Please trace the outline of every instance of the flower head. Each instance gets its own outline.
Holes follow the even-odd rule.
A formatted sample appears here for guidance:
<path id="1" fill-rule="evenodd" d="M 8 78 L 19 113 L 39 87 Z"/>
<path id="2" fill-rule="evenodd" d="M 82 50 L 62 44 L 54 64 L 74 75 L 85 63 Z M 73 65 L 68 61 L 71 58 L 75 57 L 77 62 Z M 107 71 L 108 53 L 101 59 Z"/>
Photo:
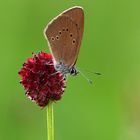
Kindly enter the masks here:
<path id="1" fill-rule="evenodd" d="M 44 52 L 40 52 L 42 53 L 35 54 L 34 53 L 32 58 L 28 58 L 26 62 L 23 65 L 23 66 L 19 72 L 19 74 L 21 78 L 21 82 L 20 82 L 24 87 L 26 91 L 26 95 L 32 100 L 36 102 L 39 106 L 44 107 L 45 107 L 51 99 L 53 101 L 60 100 L 62 95 L 63 95 L 65 84 L 64 75 L 59 72 L 58 72 L 55 70 L 52 58 L 52 55 L 48 54 Z"/>

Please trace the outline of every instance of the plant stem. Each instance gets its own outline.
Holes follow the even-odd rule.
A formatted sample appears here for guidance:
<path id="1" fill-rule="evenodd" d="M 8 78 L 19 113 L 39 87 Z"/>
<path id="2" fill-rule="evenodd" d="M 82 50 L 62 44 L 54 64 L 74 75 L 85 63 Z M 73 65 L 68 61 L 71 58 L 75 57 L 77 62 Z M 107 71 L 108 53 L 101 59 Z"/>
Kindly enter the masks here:
<path id="1" fill-rule="evenodd" d="M 53 110 L 53 103 L 54 102 L 50 101 L 47 106 L 47 126 L 48 136 L 48 140 L 54 140 L 54 123 Z"/>

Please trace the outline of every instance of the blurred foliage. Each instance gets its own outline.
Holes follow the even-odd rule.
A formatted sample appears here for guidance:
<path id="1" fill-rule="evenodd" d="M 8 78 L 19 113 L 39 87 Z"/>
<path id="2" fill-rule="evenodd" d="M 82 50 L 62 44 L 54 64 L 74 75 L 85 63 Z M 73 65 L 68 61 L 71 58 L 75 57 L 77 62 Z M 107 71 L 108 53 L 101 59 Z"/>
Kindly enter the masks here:
<path id="1" fill-rule="evenodd" d="M 7 140 L 32 140 L 43 140 L 47 139 L 46 124 L 46 109 L 42 110 L 37 106 L 26 98 L 23 89 L 19 83 L 20 78 L 17 73 L 21 67 L 25 59 L 32 56 L 32 52 L 49 51 L 47 43 L 43 35 L 43 30 L 47 23 L 65 9 L 77 5 L 83 6 L 85 13 L 85 30 L 82 45 L 78 59 L 77 66 L 90 70 L 101 72 L 102 76 L 89 75 L 93 80 L 95 84 L 91 85 L 81 76 L 68 78 L 66 91 L 61 101 L 56 103 L 54 106 L 55 112 L 55 139 L 58 140 L 127 140 L 140 140 L 140 134 L 140 58 L 140 0 L 120 0 L 116 1 L 110 0 L 86 0 L 70 0 L 72 1 L 62 0 L 57 1 L 55 0 L 45 0 L 39 1 L 17 0 L 7 1 L 1 0 L 0 3 L 0 61 L 1 59 L 0 68 L 1 79 L 0 82 L 1 87 L 0 90 L 1 95 L 0 98 L 0 139 Z"/>

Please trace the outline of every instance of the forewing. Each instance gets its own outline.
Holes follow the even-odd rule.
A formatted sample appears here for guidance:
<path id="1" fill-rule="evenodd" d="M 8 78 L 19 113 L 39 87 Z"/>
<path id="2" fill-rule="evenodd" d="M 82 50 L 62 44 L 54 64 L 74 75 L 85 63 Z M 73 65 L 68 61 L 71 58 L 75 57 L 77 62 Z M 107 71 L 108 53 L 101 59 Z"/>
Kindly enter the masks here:
<path id="1" fill-rule="evenodd" d="M 50 49 L 51 49 L 54 59 L 58 62 L 62 62 L 69 67 L 72 66 L 75 61 L 75 57 L 77 50 L 77 48 L 79 44 L 78 39 L 79 41 L 79 37 L 77 27 L 76 25 L 70 17 L 65 15 L 60 15 L 57 17 L 49 23 L 44 32 L 45 35 L 48 40 Z"/>

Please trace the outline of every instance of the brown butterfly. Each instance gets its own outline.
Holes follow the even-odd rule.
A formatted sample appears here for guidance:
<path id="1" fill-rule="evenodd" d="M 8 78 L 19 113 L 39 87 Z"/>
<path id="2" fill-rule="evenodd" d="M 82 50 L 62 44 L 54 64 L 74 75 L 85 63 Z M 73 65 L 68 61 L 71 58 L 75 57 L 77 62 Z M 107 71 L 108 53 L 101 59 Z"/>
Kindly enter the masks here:
<path id="1" fill-rule="evenodd" d="M 56 71 L 63 73 L 64 75 L 68 74 L 72 75 L 76 75 L 78 72 L 74 66 L 75 66 L 76 62 L 79 52 L 81 46 L 81 42 L 83 34 L 84 28 L 84 12 L 82 7 L 76 6 L 75 6 L 63 12 L 51 21 L 47 26 L 44 31 L 45 38 L 48 40 L 49 47 L 53 55 L 54 60 L 54 64 Z"/>

